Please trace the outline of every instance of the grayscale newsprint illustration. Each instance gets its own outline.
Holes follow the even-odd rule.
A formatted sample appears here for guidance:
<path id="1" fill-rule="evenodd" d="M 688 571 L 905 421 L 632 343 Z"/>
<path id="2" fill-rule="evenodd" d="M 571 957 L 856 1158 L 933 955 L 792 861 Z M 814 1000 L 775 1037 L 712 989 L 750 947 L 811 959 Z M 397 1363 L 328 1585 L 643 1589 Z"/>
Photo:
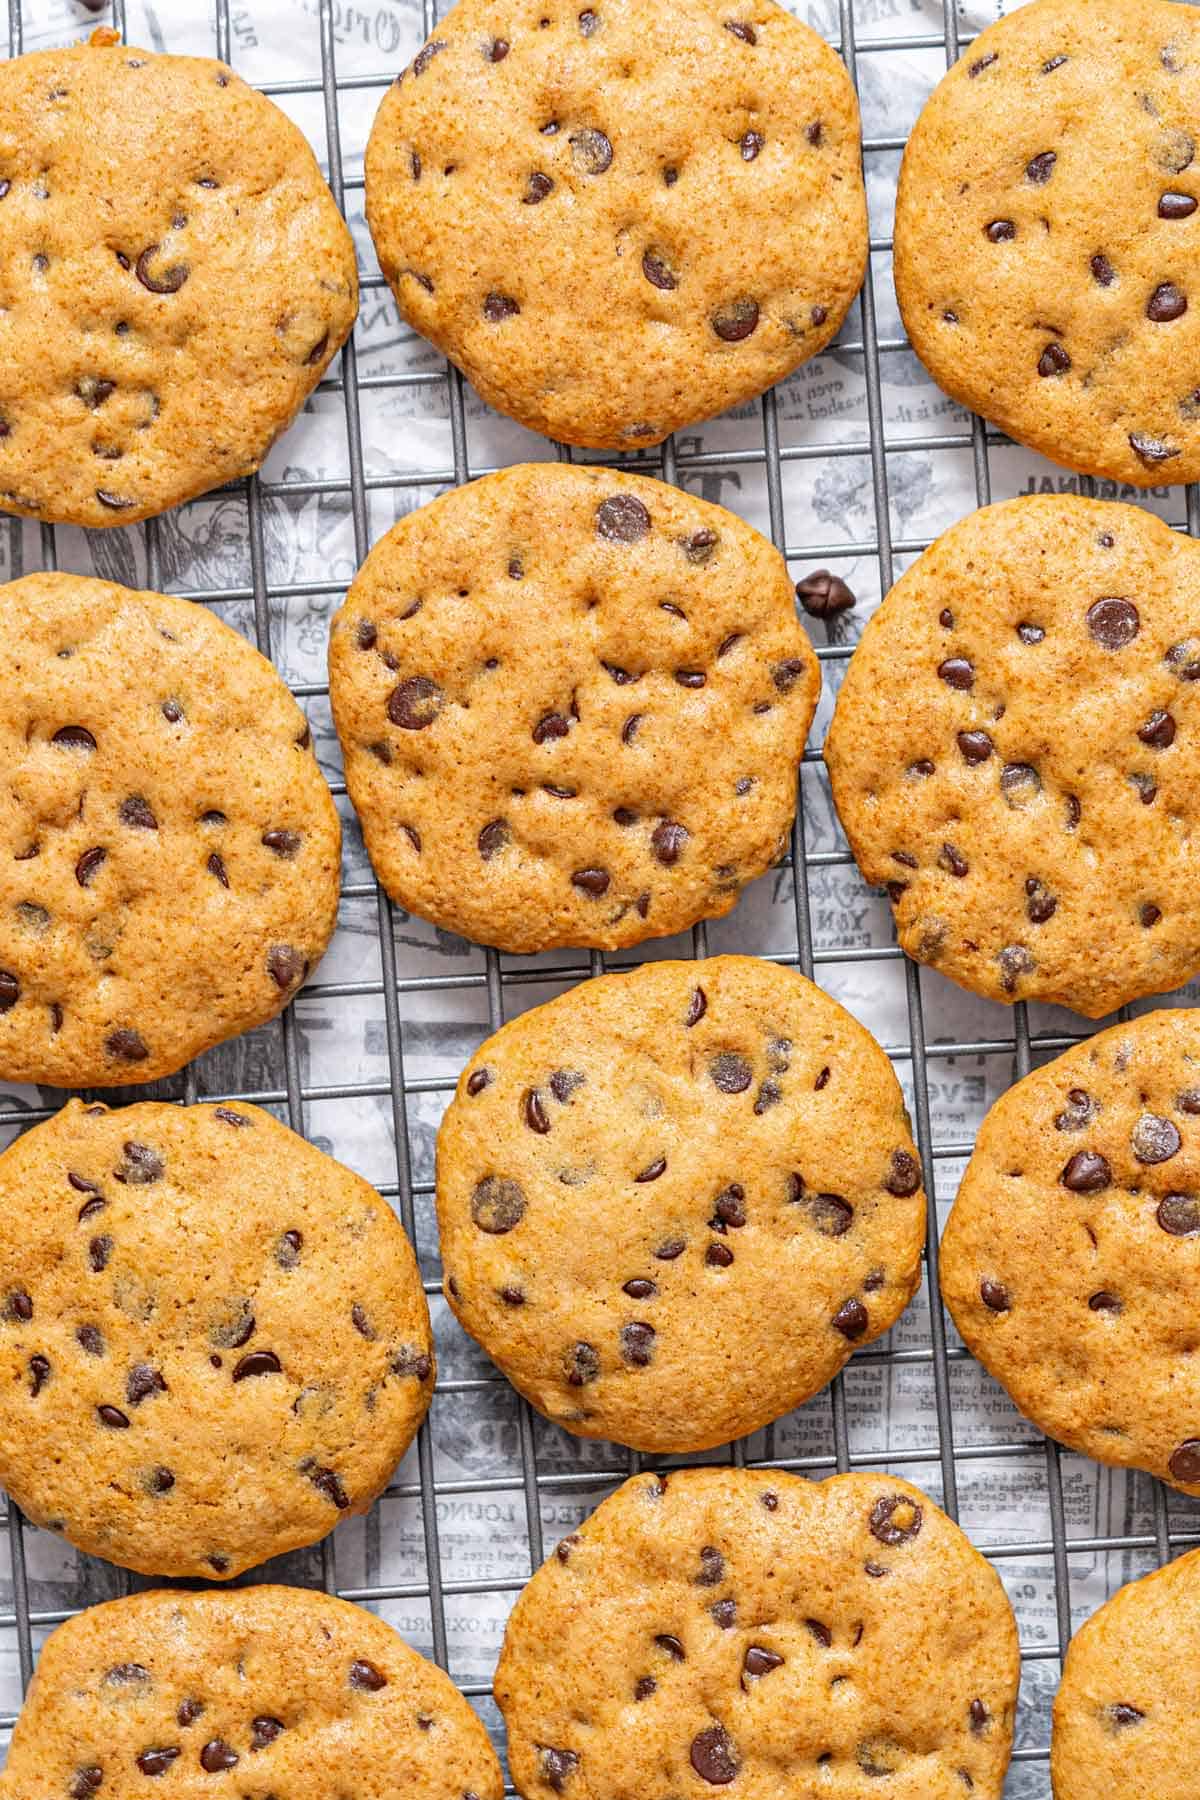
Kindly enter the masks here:
<path id="1" fill-rule="evenodd" d="M 433 1314 L 441 1372 L 428 1422 L 381 1502 L 319 1546 L 242 1577 L 326 1586 L 372 1607 L 418 1649 L 443 1661 L 503 1747 L 490 1685 L 507 1614 L 531 1571 L 640 1460 L 625 1450 L 573 1438 L 531 1413 L 452 1318 L 442 1301 L 432 1198 L 435 1131 L 463 1063 L 492 1027 L 602 967 L 582 951 L 520 959 L 483 952 L 382 901 L 347 799 L 326 691 L 327 626 L 367 549 L 400 517 L 474 474 L 560 452 L 486 409 L 432 347 L 404 326 L 381 276 L 364 220 L 363 150 L 378 101 L 446 8 L 429 0 L 125 0 L 124 8 L 72 0 L 10 0 L 11 52 L 67 43 L 114 21 L 132 46 L 223 56 L 293 116 L 313 145 L 356 238 L 364 288 L 354 338 L 254 479 L 186 505 L 145 526 L 94 532 L 0 519 L 0 580 L 52 566 L 182 595 L 213 610 L 267 651 L 303 706 L 344 822 L 343 891 L 337 937 L 315 977 L 283 1020 L 209 1051 L 183 1077 L 107 1098 L 255 1098 L 376 1184 L 412 1229 Z M 629 460 L 745 517 L 784 549 L 794 580 L 825 567 L 845 579 L 859 604 L 827 623 L 807 619 L 825 684 L 802 775 L 802 811 L 789 855 L 722 921 L 612 960 L 750 951 L 803 968 L 877 1035 L 905 1088 L 938 1217 L 944 1220 L 984 1112 L 1032 1058 L 1040 1063 L 1087 1029 L 1075 1014 L 1035 1005 L 1014 1014 L 906 963 L 896 948 L 887 900 L 861 882 L 834 814 L 820 747 L 849 652 L 884 591 L 934 537 L 984 500 L 1078 490 L 1080 480 L 984 428 L 938 391 L 905 343 L 891 279 L 892 210 L 900 153 L 921 104 L 962 45 L 1006 8 L 987 0 L 784 0 L 847 57 L 862 102 L 872 250 L 868 286 L 833 345 L 770 395 Z M 993 1559 L 1017 1614 L 1023 1655 L 1020 1715 L 1007 1795 L 1048 1800 L 1050 1705 L 1069 1633 L 1121 1584 L 1200 1536 L 1200 1505 L 1143 1478 L 1053 1448 L 963 1349 L 925 1276 L 921 1293 L 888 1338 L 854 1356 L 831 1391 L 719 1457 L 776 1464 L 817 1478 L 849 1467 L 888 1470 L 925 1488 Z M 76 1608 L 153 1584 L 73 1551 L 61 1538 L 17 1522 L 0 1549 L 0 1764 L 33 1656 L 48 1630 Z M 63 1103 L 60 1092 L 20 1087 L 2 1097 L 4 1142 Z M 1188 522 L 1184 490 L 1095 484 L 1095 492 L 1145 505 L 1176 526 Z M 1200 1003 L 1199 984 L 1171 1002 Z"/>

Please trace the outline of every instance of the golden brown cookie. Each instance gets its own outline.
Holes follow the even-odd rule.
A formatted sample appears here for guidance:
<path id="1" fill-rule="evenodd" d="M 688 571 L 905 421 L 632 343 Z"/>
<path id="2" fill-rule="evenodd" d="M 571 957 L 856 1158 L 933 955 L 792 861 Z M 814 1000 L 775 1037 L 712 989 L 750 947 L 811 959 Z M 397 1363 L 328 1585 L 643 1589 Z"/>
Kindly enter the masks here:
<path id="1" fill-rule="evenodd" d="M 1033 0 L 985 30 L 938 86 L 914 127 L 902 164 L 895 223 L 894 281 L 912 346 L 943 389 L 1023 443 L 1070 467 L 1140 486 L 1195 480 L 1200 473 L 1200 24 L 1193 7 L 1156 0 Z"/>
<path id="2" fill-rule="evenodd" d="M 380 262 L 406 319 L 461 368 L 488 403 L 547 436 L 578 445 L 630 449 L 743 402 L 789 374 L 833 339 L 863 279 L 868 241 L 857 101 L 842 61 L 812 30 L 770 0 L 595 0 L 460 0 L 382 101 L 366 154 L 367 215 Z"/>
<path id="3" fill-rule="evenodd" d="M 1099 1792 L 1111 1800 L 1193 1800 L 1200 1752 L 1200 1721 L 1195 1704 L 1195 1660 L 1200 1651 L 1200 1552 L 1194 1551 L 1122 1588 L 1081 1627 L 1068 1648 L 1062 1683 L 1054 1701 L 1051 1769 L 1055 1800 L 1090 1800 Z"/>
<path id="4" fill-rule="evenodd" d="M 1010 1754 L 1019 1670 L 1016 1624 L 1000 1580 L 955 1524 L 914 1486 L 879 1474 L 849 1474 L 816 1484 L 783 1472 L 713 1468 L 632 1477 L 565 1541 L 527 1585 L 509 1620 L 494 1690 L 506 1718 L 512 1775 L 523 1800 L 626 1800 L 700 1800 L 715 1787 L 765 1800 L 806 1800 L 823 1793 L 859 1800 L 885 1793 L 896 1800 L 998 1800 Z"/>
<path id="5" fill-rule="evenodd" d="M 1200 1496 L 1200 1373 L 1196 1368 L 1200 1292 L 1200 1012 L 1165 1010 L 1104 1031 L 1034 1072 L 1003 1095 L 985 1119 L 943 1236 L 940 1273 L 943 1295 L 968 1346 L 1027 1416 L 1050 1435 L 1102 1462 L 1147 1470 L 1184 1491 Z"/>
<path id="6" fill-rule="evenodd" d="M 0 1480 L 29 1515 L 91 1553 L 150 1574 L 231 1577 L 269 1557 L 322 1538 L 346 1514 L 365 1512 L 391 1476 L 427 1410 L 435 1377 L 428 1309 L 413 1252 L 393 1212 L 367 1183 L 254 1106 L 142 1104 L 114 1111 L 74 1100 L 52 1120 L 25 1133 L 0 1159 Z"/>
<path id="7" fill-rule="evenodd" d="M 256 469 L 313 388 L 350 330 L 357 310 L 357 271 L 352 241 L 304 137 L 280 109 L 215 60 L 149 53 L 102 41 L 22 55 L 0 65 L 0 255 L 5 275 L 0 320 L 0 507 L 46 520 L 103 528 L 143 519 Z"/>
<path id="8" fill-rule="evenodd" d="M 451 492 L 403 520 L 374 548 L 333 622 L 329 691 L 351 794 L 377 874 L 395 901 L 447 929 L 513 952 L 577 945 L 611 949 L 666 935 L 731 910 L 741 890 L 783 854 L 795 809 L 797 772 L 821 684 L 817 659 L 800 625 L 784 560 L 764 538 L 730 513 L 649 478 L 550 463 L 518 466 Z"/>
<path id="9" fill-rule="evenodd" d="M 847 1012 L 798 974 L 750 957 L 720 957 L 701 963 L 663 962 L 589 981 L 510 1022 L 483 1045 L 464 1072 L 438 1135 L 437 1202 L 448 1298 L 456 1314 L 524 1395 L 549 1418 L 575 1432 L 662 1453 L 703 1449 L 746 1434 L 807 1400 L 841 1369 L 855 1347 L 875 1339 L 895 1322 L 918 1287 L 925 1218 L 921 1173 L 898 1083 L 883 1050 Z"/>
<path id="10" fill-rule="evenodd" d="M 324 951 L 336 923 L 341 831 L 331 795 L 312 753 L 307 721 L 272 666 L 238 634 L 198 604 L 73 575 L 41 573 L 0 587 L 0 629 L 6 646 L 8 675 L 0 705 L 0 755 L 6 774 L 0 797 L 0 1078 L 68 1086 L 134 1084 L 172 1073 L 204 1049 L 273 1017 L 291 999 Z"/>
<path id="11" fill-rule="evenodd" d="M 845 675 L 825 750 L 835 803 L 865 880 L 888 888 L 903 949 L 970 990 L 994 999 L 1055 1001 L 1096 1018 L 1137 997 L 1173 989 L 1200 967 L 1200 852 L 1195 824 L 1200 770 L 1200 548 L 1140 508 L 1059 496 L 1023 498 L 982 509 L 951 528 L 906 572 L 869 623 Z"/>
<path id="12" fill-rule="evenodd" d="M 226 1592 L 151 1591 L 93 1607 L 58 1627 L 44 1645 L 0 1782 L 0 1795 L 12 1800 L 125 1800 L 147 1793 L 165 1796 L 305 1796 L 307 1800 L 352 1793 L 360 1800 L 501 1800 L 504 1780 L 482 1724 L 447 1676 L 370 1612 L 318 1591 L 265 1585 Z"/>

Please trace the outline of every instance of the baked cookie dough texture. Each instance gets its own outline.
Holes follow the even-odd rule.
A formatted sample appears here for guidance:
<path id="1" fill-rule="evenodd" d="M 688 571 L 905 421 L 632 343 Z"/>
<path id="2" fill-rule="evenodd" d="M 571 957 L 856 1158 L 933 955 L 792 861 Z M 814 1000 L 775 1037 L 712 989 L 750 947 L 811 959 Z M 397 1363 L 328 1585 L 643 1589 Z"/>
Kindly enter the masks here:
<path id="1" fill-rule="evenodd" d="M 1146 1470 L 1184 1492 L 1200 1496 L 1200 1374 L 1194 1364 L 1200 1292 L 1200 1013 L 1163 1009 L 1098 1034 L 1025 1078 L 1001 1097 L 985 1120 L 943 1235 L 940 1272 L 944 1297 L 967 1346 L 1044 1432 L 1101 1462 Z"/>
<path id="2" fill-rule="evenodd" d="M 944 391 L 1032 448 L 1074 469 L 1140 486 L 1188 482 L 1200 475 L 1200 23 L 1194 6 L 1147 0 L 1033 0 L 985 30 L 939 85 L 917 120 L 902 161 L 895 222 L 894 282 L 913 348 Z"/>
<path id="3" fill-rule="evenodd" d="M 191 1107 L 146 1103 L 115 1111 L 74 1099 L 58 1116 L 22 1135 L 0 1160 L 0 1481 L 34 1522 L 61 1532 L 81 1549 L 150 1574 L 222 1578 L 325 1536 L 343 1516 L 366 1511 L 390 1478 L 429 1406 L 435 1374 L 429 1315 L 415 1258 L 395 1214 L 369 1185 L 261 1111 L 242 1102 Z"/>
<path id="4" fill-rule="evenodd" d="M 244 638 L 201 606 L 84 577 L 39 573 L 0 587 L 0 623 L 8 674 L 0 704 L 0 757 L 7 776 L 0 792 L 0 1078 L 72 1087 L 141 1083 L 172 1073 L 211 1045 L 273 1018 L 294 995 L 327 946 L 337 917 L 341 826 L 313 753 L 307 721 L 275 670 Z"/>
<path id="5" fill-rule="evenodd" d="M 353 1794 L 360 1800 L 501 1800 L 504 1779 L 482 1723 L 445 1674 L 406 1645 L 388 1624 L 363 1609 L 315 1590 L 266 1585 L 225 1592 L 153 1591 L 95 1606 L 58 1627 L 43 1647 L 0 1781 L 2 1800 L 89 1800 L 146 1794 L 325 1796 Z"/>
<path id="6" fill-rule="evenodd" d="M 721 957 L 702 963 L 662 962 L 592 980 L 512 1021 L 481 1047 L 464 1072 L 438 1137 L 437 1204 L 448 1299 L 460 1321 L 537 1409 L 573 1432 L 663 1453 L 704 1449 L 740 1437 L 799 1405 L 831 1380 L 853 1353 L 892 1326 L 918 1287 L 925 1220 L 921 1173 L 898 1084 L 885 1053 L 848 1013 L 799 975 L 755 958 Z"/>
<path id="7" fill-rule="evenodd" d="M 815 1484 L 783 1472 L 722 1468 L 635 1475 L 610 1497 L 534 1576 L 511 1613 L 494 1688 L 506 1722 L 513 1779 L 524 1800 L 700 1799 L 716 1788 L 757 1800 L 807 1800 L 820 1793 L 872 1800 L 881 1792 L 901 1800 L 998 1800 L 1009 1760 L 1019 1672 L 1016 1625 L 1000 1580 L 959 1529 L 915 1487 L 879 1474 L 852 1474 Z"/>
<path id="8" fill-rule="evenodd" d="M 1195 820 L 1200 770 L 1200 547 L 1140 508 L 1059 496 L 1022 498 L 982 509 L 950 528 L 902 577 L 868 624 L 844 678 L 825 751 L 836 807 L 862 874 L 889 892 L 903 949 L 973 991 L 993 999 L 1054 1001 L 1097 1018 L 1138 997 L 1175 989 L 1200 966 L 1200 861 Z"/>
<path id="9" fill-rule="evenodd" d="M 354 243 L 303 135 L 281 110 L 217 61 L 147 52 L 101 41 L 20 56 L 0 65 L 0 508 L 40 519 L 101 528 L 145 519 L 259 467 L 274 440 L 290 423 L 352 328 L 358 306 Z"/>
<path id="10" fill-rule="evenodd" d="M 382 101 L 366 153 L 367 215 L 381 266 L 406 320 L 462 369 L 486 402 L 541 434 L 573 444 L 629 451 L 748 400 L 793 371 L 832 340 L 863 280 L 868 238 L 857 102 L 844 65 L 822 38 L 770 0 L 594 0 L 460 0 Z"/>
<path id="11" fill-rule="evenodd" d="M 784 854 L 795 810 L 799 764 L 821 685 L 818 661 L 800 624 L 784 559 L 769 542 L 729 512 L 648 478 L 549 463 L 519 466 L 452 491 L 401 521 L 371 552 L 332 625 L 329 691 L 351 795 L 376 872 L 394 901 L 450 931 L 517 953 L 568 945 L 616 949 L 729 913 L 743 888 Z"/>

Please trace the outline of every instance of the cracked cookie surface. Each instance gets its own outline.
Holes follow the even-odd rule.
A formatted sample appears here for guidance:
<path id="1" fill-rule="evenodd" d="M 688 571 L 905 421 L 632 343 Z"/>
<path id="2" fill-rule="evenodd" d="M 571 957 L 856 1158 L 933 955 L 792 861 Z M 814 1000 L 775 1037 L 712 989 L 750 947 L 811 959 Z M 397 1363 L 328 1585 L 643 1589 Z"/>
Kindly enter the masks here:
<path id="1" fill-rule="evenodd" d="M 0 66 L 0 370 L 0 508 L 42 519 L 102 528 L 143 519 L 256 469 L 315 385 L 352 327 L 358 303 L 353 242 L 303 135 L 281 110 L 219 62 L 94 43 L 18 56 Z"/>
<path id="2" fill-rule="evenodd" d="M 945 391 L 1028 446 L 1072 468 L 1140 486 L 1193 481 L 1200 472 L 1200 30 L 1194 8 L 1164 0 L 1034 0 L 983 31 L 937 87 L 912 130 L 901 171 L 895 223 L 895 283 L 906 328 L 916 353 Z"/>
<path id="3" fill-rule="evenodd" d="M 25 1133 L 0 1159 L 0 1479 L 28 1515 L 93 1554 L 151 1574 L 231 1578 L 266 1558 L 323 1538 L 343 1516 L 365 1511 L 389 1479 L 428 1408 L 435 1378 L 428 1308 L 412 1249 L 395 1215 L 369 1184 L 245 1102 L 187 1108 L 151 1102 L 114 1110 L 73 1100 L 52 1120 Z"/>
<path id="4" fill-rule="evenodd" d="M 6 1080 L 70 1087 L 136 1084 L 169 1075 L 211 1045 L 273 1018 L 294 995 L 325 950 L 336 922 L 341 830 L 330 792 L 314 758 L 306 719 L 269 661 L 201 605 L 73 575 L 41 573 L 0 587 L 0 620 L 10 672 L 0 710 L 0 748 L 7 777 L 0 798 L 0 1072 Z"/>
<path id="5" fill-rule="evenodd" d="M 362 1800 L 389 1800 L 400 1791 L 416 1800 L 502 1800 L 503 1776 L 480 1720 L 446 1675 L 408 1646 L 387 1623 L 364 1609 L 315 1590 L 262 1584 L 228 1592 L 151 1591 L 92 1607 L 56 1628 L 42 1650 L 0 1782 L 3 1800 L 128 1800 L 147 1794 L 320 1795 L 352 1792 Z"/>
<path id="6" fill-rule="evenodd" d="M 622 1485 L 537 1571 L 510 1616 L 494 1688 L 507 1725 L 510 1763 L 517 1789 L 527 1799 L 638 1800 L 699 1799 L 720 1787 L 755 1800 L 803 1800 L 825 1790 L 859 1800 L 883 1791 L 902 1800 L 998 1800 L 1009 1758 L 1019 1672 L 1016 1626 L 1000 1580 L 957 1527 L 916 1487 L 879 1474 L 855 1473 L 815 1484 L 781 1471 L 720 1468 L 637 1475 Z"/>
<path id="7" fill-rule="evenodd" d="M 1022 498 L 982 509 L 949 529 L 902 577 L 868 624 L 846 672 L 824 752 L 838 812 L 863 877 L 889 891 L 903 949 L 968 989 L 994 999 L 1055 1001 L 1096 1018 L 1140 996 L 1180 986 L 1200 964 L 1196 798 L 1200 785 L 1200 556 L 1195 545 L 1140 508 L 1058 495 Z"/>
<path id="8" fill-rule="evenodd" d="M 538 1410 L 573 1432 L 666 1453 L 707 1448 L 745 1434 L 799 1405 L 832 1379 L 853 1352 L 892 1326 L 917 1289 L 926 1200 L 899 1086 L 884 1051 L 846 1011 L 799 975 L 753 958 L 722 957 L 698 963 L 664 962 L 592 980 L 506 1024 L 470 1061 L 440 1130 L 437 1157 L 437 1199 L 447 1298 L 460 1320 Z"/>
<path id="9" fill-rule="evenodd" d="M 795 810 L 797 772 L 821 683 L 817 659 L 800 624 L 784 560 L 765 538 L 725 510 L 650 479 L 554 464 L 515 467 L 451 492 L 402 521 L 371 552 L 332 625 L 329 690 L 350 792 L 376 872 L 395 901 L 450 931 L 518 953 L 571 944 L 611 949 L 671 933 L 732 909 L 742 889 L 783 854 Z"/>
<path id="10" fill-rule="evenodd" d="M 1200 1375 L 1195 1368 L 1200 1284 L 1200 1024 L 1194 1011 L 1160 1009 L 1099 1034 L 1026 1077 L 1001 1097 L 984 1121 L 943 1235 L 940 1271 L 943 1296 L 967 1345 L 1030 1419 L 1049 1435 L 1102 1462 L 1146 1470 L 1185 1492 L 1200 1496 Z"/>
<path id="11" fill-rule="evenodd" d="M 633 449 L 757 395 L 814 355 L 835 335 L 862 281 L 868 246 L 858 107 L 846 69 L 827 43 L 771 0 L 601 0 L 583 9 L 573 0 L 460 0 L 380 104 L 366 154 L 367 214 L 382 269 L 408 322 L 457 363 L 487 402 L 544 435 L 578 445 Z"/>
<path id="12" fill-rule="evenodd" d="M 1189 1800 L 1195 1789 L 1195 1771 L 1200 1755 L 1200 1729 L 1190 1677 L 1200 1653 L 1200 1552 L 1193 1551 L 1122 1588 L 1075 1632 L 1068 1649 L 1062 1680 L 1054 1702 L 1051 1767 L 1055 1800 L 1087 1800 L 1099 1790 L 1115 1800 L 1133 1800 L 1150 1793 L 1158 1800 Z"/>

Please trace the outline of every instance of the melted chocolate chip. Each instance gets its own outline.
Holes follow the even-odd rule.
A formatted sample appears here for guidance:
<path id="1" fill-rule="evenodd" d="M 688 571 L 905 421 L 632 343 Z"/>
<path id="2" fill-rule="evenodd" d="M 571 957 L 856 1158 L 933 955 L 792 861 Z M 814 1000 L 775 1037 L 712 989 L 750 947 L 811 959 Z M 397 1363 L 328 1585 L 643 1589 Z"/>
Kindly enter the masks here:
<path id="1" fill-rule="evenodd" d="M 656 860 L 665 867 L 675 866 L 691 835 L 684 826 L 674 821 L 664 820 L 655 828 L 650 840 L 652 852 Z"/>
<path id="2" fill-rule="evenodd" d="M 158 821 L 152 809 L 143 795 L 132 795 L 123 800 L 119 809 L 119 817 L 122 824 L 132 828 L 156 831 L 158 827 Z"/>
<path id="3" fill-rule="evenodd" d="M 1157 1223 L 1168 1234 L 1177 1237 L 1191 1236 L 1200 1233 L 1200 1203 L 1194 1195 L 1172 1193 L 1163 1197 L 1156 1210 Z"/>
<path id="4" fill-rule="evenodd" d="M 673 272 L 665 257 L 652 250 L 648 249 L 643 253 L 642 266 L 644 277 L 654 286 L 663 291 L 673 291 L 679 286 L 678 276 Z"/>
<path id="5" fill-rule="evenodd" d="M 224 1772 L 236 1766 L 239 1760 L 238 1754 L 228 1743 L 221 1739 L 214 1739 L 205 1744 L 200 1753 L 200 1763 L 203 1770 L 208 1773 Z"/>
<path id="6" fill-rule="evenodd" d="M 746 1091 L 752 1083 L 752 1071 L 745 1059 L 731 1052 L 722 1052 L 709 1063 L 709 1077 L 721 1093 L 733 1095 Z"/>
<path id="7" fill-rule="evenodd" d="M 723 1726 L 716 1724 L 697 1734 L 690 1747 L 690 1760 L 695 1773 L 711 1785 L 727 1785 L 735 1779 L 741 1766 L 734 1743 Z"/>
<path id="8" fill-rule="evenodd" d="M 653 1359 L 656 1335 L 655 1328 L 646 1322 L 634 1321 L 623 1326 L 620 1335 L 621 1358 L 632 1367 L 648 1367 Z"/>
<path id="9" fill-rule="evenodd" d="M 1072 1156 L 1060 1174 L 1059 1182 L 1070 1191 L 1082 1194 L 1089 1194 L 1103 1191 L 1111 1185 L 1112 1177 L 1110 1165 L 1105 1157 L 1096 1152 L 1084 1150 Z"/>
<path id="10" fill-rule="evenodd" d="M 490 1235 L 504 1235 L 514 1229 L 524 1216 L 527 1203 L 523 1189 L 514 1181 L 506 1177 L 488 1176 L 478 1183 L 472 1196 L 471 1206 L 472 1218 L 479 1229 Z"/>
<path id="11" fill-rule="evenodd" d="M 742 1686 L 746 1687 L 747 1681 L 761 1678 L 784 1664 L 784 1657 L 764 1646 L 752 1645 L 745 1652 L 742 1671 Z"/>
<path id="12" fill-rule="evenodd" d="M 117 1408 L 109 1404 L 102 1404 L 96 1408 L 100 1421 L 110 1429 L 128 1429 L 130 1422 L 126 1414 Z"/>
<path id="13" fill-rule="evenodd" d="M 444 695 L 439 685 L 428 676 L 414 676 L 403 681 L 390 693 L 386 709 L 389 720 L 399 728 L 412 731 L 424 730 L 434 723 L 444 704 Z"/>
<path id="14" fill-rule="evenodd" d="M 542 1745 L 538 1745 L 539 1770 L 543 1780 L 557 1793 L 561 1793 L 579 1766 L 579 1755 L 571 1750 Z"/>
<path id="15" fill-rule="evenodd" d="M 519 303 L 512 297 L 496 291 L 490 291 L 483 302 L 483 315 L 490 323 L 497 323 L 519 315 L 521 311 Z"/>
<path id="16" fill-rule="evenodd" d="M 937 673 L 946 684 L 959 691 L 969 691 L 974 687 L 975 672 L 972 664 L 966 658 L 955 657 L 946 659 L 939 665 Z"/>
<path id="17" fill-rule="evenodd" d="M 1038 375 L 1044 378 L 1059 376 L 1069 371 L 1072 366 L 1071 357 L 1062 344 L 1051 341 L 1041 352 L 1037 366 Z"/>
<path id="18" fill-rule="evenodd" d="M 261 1750 L 277 1740 L 285 1730 L 284 1722 L 270 1715 L 259 1715 L 252 1720 L 252 1735 L 250 1747 L 252 1751 Z"/>
<path id="19" fill-rule="evenodd" d="M 567 1381 L 570 1386 L 580 1387 L 591 1384 L 600 1377 L 600 1357 L 595 1347 L 588 1342 L 578 1341 L 565 1352 L 564 1359 Z"/>
<path id="20" fill-rule="evenodd" d="M 834 1315 L 832 1321 L 833 1326 L 849 1340 L 854 1341 L 861 1337 L 868 1328 L 869 1316 L 861 1301 L 852 1298 L 845 1301 Z"/>
<path id="21" fill-rule="evenodd" d="M 301 982 L 307 974 L 308 966 L 307 961 L 295 947 L 287 945 L 276 945 L 269 949 L 266 960 L 267 971 L 280 990 L 285 991 Z"/>
<path id="22" fill-rule="evenodd" d="M 1115 651 L 1126 647 L 1138 634 L 1140 627 L 1140 615 L 1132 602 L 1122 598 L 1109 597 L 1097 601 L 1087 612 L 1087 624 L 1092 637 L 1106 649 Z"/>
<path id="23" fill-rule="evenodd" d="M 597 509 L 596 529 L 599 536 L 611 542 L 633 544 L 645 538 L 651 530 L 651 517 L 644 503 L 632 494 L 616 494 L 604 500 Z"/>
<path id="24" fill-rule="evenodd" d="M 1180 1151 L 1182 1142 L 1179 1131 L 1169 1119 L 1146 1113 L 1139 1117 L 1133 1129 L 1131 1143 L 1135 1156 L 1141 1164 L 1159 1164 L 1171 1159 Z"/>
<path id="25" fill-rule="evenodd" d="M 601 898 L 607 893 L 611 880 L 608 870 L 596 867 L 590 867 L 572 872 L 571 878 L 572 885 L 592 898 L 596 899 Z"/>
<path id="26" fill-rule="evenodd" d="M 1049 181 L 1053 173 L 1058 158 L 1054 151 L 1044 151 L 1034 156 L 1027 165 L 1025 172 L 1027 181 L 1035 185 L 1043 185 Z"/>
<path id="27" fill-rule="evenodd" d="M 269 1375 L 283 1372 L 279 1357 L 271 1350 L 256 1350 L 241 1358 L 234 1369 L 232 1378 L 235 1383 L 249 1378 Z"/>
<path id="28" fill-rule="evenodd" d="M 1175 284 L 1168 282 L 1157 286 L 1148 299 L 1146 307 L 1146 317 L 1153 322 L 1171 322 L 1181 317 L 1187 310 L 1188 303 L 1185 295 Z"/>
<path id="29" fill-rule="evenodd" d="M 1007 1289 L 1003 1284 L 985 1276 L 980 1283 L 980 1296 L 985 1306 L 994 1313 L 1005 1313 L 1011 1309 L 1011 1300 Z"/>
<path id="30" fill-rule="evenodd" d="M 712 319 L 712 327 L 718 338 L 727 343 L 739 343 L 750 337 L 757 329 L 760 318 L 760 310 L 757 302 L 748 298 L 741 298 L 716 313 Z"/>
<path id="31" fill-rule="evenodd" d="M 1200 1439 L 1193 1439 L 1182 1442 L 1172 1454 L 1168 1465 L 1171 1474 L 1179 1481 L 1189 1484 L 1200 1483 Z"/>
<path id="32" fill-rule="evenodd" d="M 472 1072 L 466 1084 L 466 1091 L 469 1096 L 475 1097 L 491 1085 L 494 1079 L 493 1073 L 489 1068 L 483 1067 Z"/>
<path id="33" fill-rule="evenodd" d="M 984 227 L 985 234 L 991 243 L 997 243 L 1015 240 L 1017 233 L 1017 228 L 1013 220 L 997 218 L 991 221 Z"/>
<path id="34" fill-rule="evenodd" d="M 126 1384 L 126 1398 L 128 1403 L 135 1406 L 157 1393 L 164 1393 L 168 1391 L 168 1386 L 161 1372 L 148 1363 L 143 1362 L 133 1365 L 129 1372 Z"/>
<path id="35" fill-rule="evenodd" d="M 981 730 L 958 732 L 956 742 L 961 753 L 968 764 L 977 765 L 989 759 L 994 754 L 994 744 L 989 734 Z"/>
<path id="36" fill-rule="evenodd" d="M 1172 715 L 1166 710 L 1156 708 L 1138 729 L 1137 735 L 1142 742 L 1152 747 L 1163 749 L 1170 747 L 1176 736 L 1176 724 Z"/>

